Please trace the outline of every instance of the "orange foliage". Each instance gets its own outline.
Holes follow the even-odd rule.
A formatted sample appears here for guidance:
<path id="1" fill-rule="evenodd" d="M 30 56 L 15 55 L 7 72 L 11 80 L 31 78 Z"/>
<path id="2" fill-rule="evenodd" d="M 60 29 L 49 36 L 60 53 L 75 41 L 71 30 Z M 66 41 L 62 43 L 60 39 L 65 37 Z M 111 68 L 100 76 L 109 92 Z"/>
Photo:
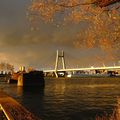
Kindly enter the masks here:
<path id="1" fill-rule="evenodd" d="M 63 21 L 66 22 L 80 23 L 81 21 L 85 21 L 90 23 L 90 25 L 84 33 L 82 33 L 82 35 L 77 36 L 77 40 L 73 41 L 73 45 L 78 48 L 81 47 L 85 47 L 89 48 L 98 47 L 109 55 L 111 58 L 112 60 L 113 55 L 113 51 L 120 49 L 120 6 L 116 3 L 120 1 L 118 0 L 33 0 L 28 10 L 29 14 L 29 17 L 32 22 L 35 23 L 37 23 L 33 21 L 38 21 L 41 19 L 47 22 L 58 22 L 56 21 L 55 21 L 56 15 L 60 17 L 60 16 L 62 12 L 62 17 L 58 20 L 62 21 L 61 20 L 63 17 Z M 116 4 L 110 7 L 109 6 L 109 5 L 114 4 L 115 2 Z"/>
<path id="2" fill-rule="evenodd" d="M 99 41 L 101 49 L 105 50 L 106 51 L 111 51 L 112 50 L 112 46 L 111 41 L 110 41 L 106 39 L 103 39 Z"/>

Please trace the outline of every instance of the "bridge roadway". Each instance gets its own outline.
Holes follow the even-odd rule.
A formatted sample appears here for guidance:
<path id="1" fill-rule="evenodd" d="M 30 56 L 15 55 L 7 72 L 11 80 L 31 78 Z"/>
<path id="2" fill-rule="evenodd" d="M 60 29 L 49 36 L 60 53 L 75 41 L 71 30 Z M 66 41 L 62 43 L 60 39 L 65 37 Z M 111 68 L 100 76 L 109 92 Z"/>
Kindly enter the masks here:
<path id="1" fill-rule="evenodd" d="M 48 70 L 44 70 L 42 71 L 46 73 L 49 72 L 54 72 L 59 71 L 57 72 L 68 71 L 79 71 L 92 70 L 119 70 L 120 68 L 120 66 L 110 66 L 106 67 L 108 66 L 104 66 L 102 67 L 95 67 L 81 68 L 76 68 L 64 69 L 60 69 L 54 70 L 56 69 Z"/>

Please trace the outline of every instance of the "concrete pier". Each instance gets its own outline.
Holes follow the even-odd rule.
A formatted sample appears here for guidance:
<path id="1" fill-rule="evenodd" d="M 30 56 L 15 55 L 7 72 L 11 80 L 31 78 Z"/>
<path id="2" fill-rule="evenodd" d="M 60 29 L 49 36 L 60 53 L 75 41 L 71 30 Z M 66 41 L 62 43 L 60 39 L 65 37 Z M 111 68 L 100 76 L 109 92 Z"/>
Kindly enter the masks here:
<path id="1" fill-rule="evenodd" d="M 19 86 L 24 86 L 22 87 L 28 86 L 32 86 L 30 87 L 35 86 L 44 87 L 45 83 L 44 79 L 44 75 L 43 71 L 32 71 L 28 73 L 24 72 L 19 72 L 12 74 L 11 79 L 8 80 L 8 83 L 16 83 L 18 87 Z"/>
<path id="2" fill-rule="evenodd" d="M 0 104 L 1 108 L 6 116 L 7 119 L 10 120 L 40 120 L 40 119 L 36 117 L 31 113 L 27 110 L 20 104 L 12 98 L 5 93 L 6 92 L 0 91 Z"/>
<path id="3" fill-rule="evenodd" d="M 24 86 L 22 87 L 27 86 L 37 86 L 44 87 L 44 83 L 45 84 L 43 71 L 32 71 L 28 73 L 21 73 L 18 78 L 17 86 Z"/>

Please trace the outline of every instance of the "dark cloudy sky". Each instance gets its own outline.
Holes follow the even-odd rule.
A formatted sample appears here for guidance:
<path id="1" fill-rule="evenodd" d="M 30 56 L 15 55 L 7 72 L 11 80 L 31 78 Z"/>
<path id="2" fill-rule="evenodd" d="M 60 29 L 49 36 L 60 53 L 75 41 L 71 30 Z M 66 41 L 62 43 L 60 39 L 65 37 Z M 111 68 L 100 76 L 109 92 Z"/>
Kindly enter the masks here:
<path id="1" fill-rule="evenodd" d="M 19 67 L 20 65 L 37 67 L 38 68 L 48 68 L 53 67 L 55 60 L 55 53 L 57 49 L 62 50 L 62 48 L 65 52 L 67 65 L 72 67 L 73 66 L 85 66 L 94 65 L 96 60 L 91 58 L 97 54 L 95 49 L 91 50 L 92 51 L 86 50 L 82 50 L 74 47 L 73 42 L 76 38 L 75 39 L 75 34 L 79 31 L 83 29 L 84 29 L 84 27 L 83 23 L 82 23 L 78 25 L 71 25 L 56 27 L 55 25 L 51 24 L 46 24 L 41 21 L 39 21 L 39 30 L 33 31 L 31 31 L 31 27 L 29 22 L 26 16 L 26 10 L 29 4 L 30 4 L 30 0 L 1 0 L 0 3 L 0 61 L 3 62 L 8 62 L 14 64 L 14 65 Z"/>

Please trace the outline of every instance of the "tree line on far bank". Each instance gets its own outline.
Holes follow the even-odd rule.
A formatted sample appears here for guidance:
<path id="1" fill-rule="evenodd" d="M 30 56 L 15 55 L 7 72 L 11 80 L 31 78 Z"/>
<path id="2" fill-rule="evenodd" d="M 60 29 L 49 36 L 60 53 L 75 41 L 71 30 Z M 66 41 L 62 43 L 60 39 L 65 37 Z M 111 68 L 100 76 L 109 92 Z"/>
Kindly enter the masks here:
<path id="1" fill-rule="evenodd" d="M 8 73 L 9 72 L 13 72 L 14 70 L 14 66 L 13 65 L 9 63 L 1 62 L 0 65 L 0 71 L 4 72 L 2 71 L 4 71 Z"/>

